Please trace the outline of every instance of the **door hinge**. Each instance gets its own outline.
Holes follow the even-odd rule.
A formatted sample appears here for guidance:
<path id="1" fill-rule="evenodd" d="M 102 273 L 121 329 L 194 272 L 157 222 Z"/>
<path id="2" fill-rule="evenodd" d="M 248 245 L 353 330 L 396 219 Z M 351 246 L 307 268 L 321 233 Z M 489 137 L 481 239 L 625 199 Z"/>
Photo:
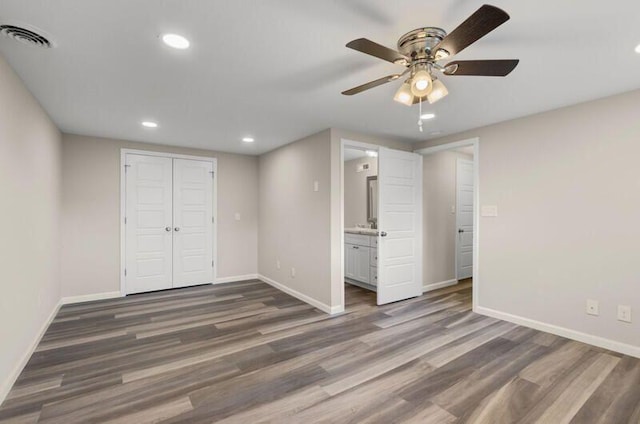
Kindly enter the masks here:
<path id="1" fill-rule="evenodd" d="M 211 266 L 214 267 L 214 262 L 212 259 Z"/>
<path id="2" fill-rule="evenodd" d="M 213 224 L 214 222 L 215 224 L 215 221 L 213 215 L 211 220 Z"/>
<path id="3" fill-rule="evenodd" d="M 216 171 L 209 171 L 210 175 L 211 173 L 212 178 L 214 178 L 215 172 Z"/>
<path id="4" fill-rule="evenodd" d="M 124 219 L 124 223 L 126 226 L 127 222 L 127 218 L 125 215 Z"/>
<path id="5" fill-rule="evenodd" d="M 127 270 L 125 267 L 124 272 L 124 276 L 127 276 Z"/>

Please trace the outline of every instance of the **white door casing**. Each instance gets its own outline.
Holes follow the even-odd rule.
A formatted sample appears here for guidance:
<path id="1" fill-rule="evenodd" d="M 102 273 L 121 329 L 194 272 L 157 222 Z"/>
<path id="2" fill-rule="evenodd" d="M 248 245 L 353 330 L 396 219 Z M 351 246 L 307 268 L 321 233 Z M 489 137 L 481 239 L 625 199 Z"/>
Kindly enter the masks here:
<path id="1" fill-rule="evenodd" d="M 461 159 L 457 159 L 456 174 L 456 279 L 460 280 L 472 277 L 473 271 L 474 207 L 474 162 L 469 160 Z"/>
<path id="2" fill-rule="evenodd" d="M 378 157 L 379 163 L 378 175 L 379 201 L 378 229 L 379 233 L 378 248 L 378 280 L 377 301 L 379 305 L 422 295 L 422 155 L 385 148 L 380 148 Z"/>
<path id="3" fill-rule="evenodd" d="M 174 239 L 173 254 L 173 287 L 182 287 L 213 282 L 213 242 L 212 238 L 213 226 L 213 163 L 205 161 L 178 159 L 173 159 L 173 235 Z"/>
<path id="4" fill-rule="evenodd" d="M 127 154 L 125 159 L 126 215 L 126 294 L 144 292 L 171 288 L 173 267 L 172 240 L 172 158 Z"/>

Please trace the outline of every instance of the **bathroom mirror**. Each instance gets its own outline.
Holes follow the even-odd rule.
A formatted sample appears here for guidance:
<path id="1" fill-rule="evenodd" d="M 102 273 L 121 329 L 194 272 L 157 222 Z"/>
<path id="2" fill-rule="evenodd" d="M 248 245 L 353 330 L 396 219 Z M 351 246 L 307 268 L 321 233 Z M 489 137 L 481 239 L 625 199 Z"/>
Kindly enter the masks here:
<path id="1" fill-rule="evenodd" d="M 369 224 L 370 222 L 372 228 L 377 228 L 378 202 L 378 185 L 377 176 L 369 176 L 366 181 L 367 185 L 367 220 Z"/>

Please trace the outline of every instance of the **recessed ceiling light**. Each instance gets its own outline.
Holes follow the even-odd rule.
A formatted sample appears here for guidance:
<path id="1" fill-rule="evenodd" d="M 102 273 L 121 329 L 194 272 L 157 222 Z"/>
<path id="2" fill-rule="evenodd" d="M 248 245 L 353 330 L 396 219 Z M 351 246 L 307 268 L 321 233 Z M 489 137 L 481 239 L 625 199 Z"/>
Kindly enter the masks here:
<path id="1" fill-rule="evenodd" d="M 147 128 L 157 128 L 158 126 L 159 125 L 155 122 L 149 121 L 144 121 L 143 123 L 142 121 L 142 126 L 143 126 Z"/>
<path id="2" fill-rule="evenodd" d="M 364 152 L 366 153 L 366 155 L 370 157 L 378 157 L 378 152 L 376 151 L 368 150 Z"/>
<path id="3" fill-rule="evenodd" d="M 241 140 L 244 142 L 248 143 L 252 143 L 256 140 L 254 138 L 250 137 L 245 137 Z"/>
<path id="4" fill-rule="evenodd" d="M 189 40 L 182 36 L 177 34 L 164 34 L 162 37 L 162 41 L 169 46 L 176 49 L 185 49 L 189 48 L 190 44 Z"/>
<path id="5" fill-rule="evenodd" d="M 640 54 L 640 44 L 638 44 L 635 48 L 635 52 L 639 54 Z"/>
<path id="6" fill-rule="evenodd" d="M 431 113 L 427 113 L 420 116 L 421 121 L 422 120 L 429 120 L 435 118 L 435 114 Z"/>

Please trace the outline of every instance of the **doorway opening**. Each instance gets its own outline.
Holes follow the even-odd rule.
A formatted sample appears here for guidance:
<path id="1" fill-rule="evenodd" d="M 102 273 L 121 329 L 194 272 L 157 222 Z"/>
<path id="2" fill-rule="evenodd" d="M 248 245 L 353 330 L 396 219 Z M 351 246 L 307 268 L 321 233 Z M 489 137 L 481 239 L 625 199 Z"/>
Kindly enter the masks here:
<path id="1" fill-rule="evenodd" d="M 463 295 L 461 299 L 466 301 L 475 308 L 478 298 L 477 264 L 479 223 L 477 218 L 478 200 L 478 139 L 471 139 L 416 151 L 423 155 L 423 209 L 424 213 L 423 230 L 424 249 L 423 253 L 424 291 L 427 292 L 453 286 Z"/>
<path id="2" fill-rule="evenodd" d="M 343 215 L 344 251 L 344 276 L 345 304 L 346 308 L 355 303 L 376 304 L 377 280 L 377 267 L 378 179 L 378 149 L 345 145 L 343 151 Z"/>
<path id="3" fill-rule="evenodd" d="M 416 153 L 342 139 L 341 144 L 341 244 L 341 267 L 339 292 L 342 296 L 342 304 L 348 308 L 350 304 L 362 303 L 363 297 L 369 300 L 365 303 L 381 305 L 416 297 L 422 295 L 422 156 Z M 352 302 L 349 296 L 357 298 L 356 302 Z"/>

